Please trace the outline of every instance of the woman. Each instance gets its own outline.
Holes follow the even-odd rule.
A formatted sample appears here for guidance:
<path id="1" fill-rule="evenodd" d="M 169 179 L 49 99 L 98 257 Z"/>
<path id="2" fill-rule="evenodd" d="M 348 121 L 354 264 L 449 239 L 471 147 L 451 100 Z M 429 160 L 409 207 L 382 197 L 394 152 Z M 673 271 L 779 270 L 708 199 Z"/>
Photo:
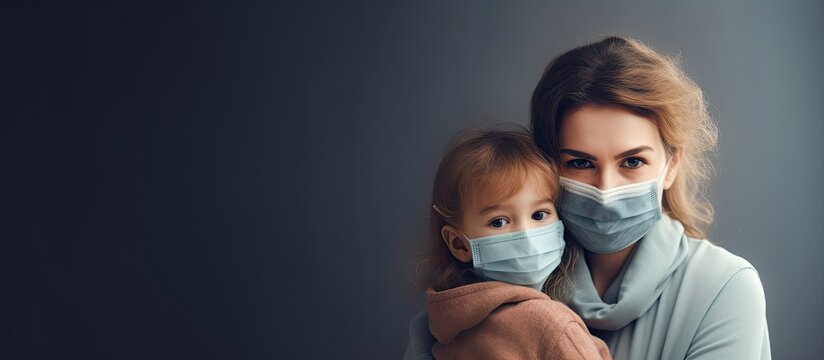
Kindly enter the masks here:
<path id="1" fill-rule="evenodd" d="M 701 90 L 680 71 L 674 62 L 633 39 L 612 37 L 564 53 L 550 63 L 533 93 L 531 115 L 532 133 L 537 144 L 560 167 L 563 196 L 557 207 L 568 237 L 582 248 L 571 274 L 577 289 L 563 301 L 582 318 L 592 333 L 605 340 L 614 359 L 770 359 L 770 351 L 763 289 L 754 267 L 746 261 L 703 239 L 713 213 L 701 191 L 711 166 L 705 154 L 716 146 L 717 131 L 706 111 Z M 425 312 L 420 314 L 410 322 L 410 339 L 405 358 L 429 358 L 432 341 Z"/>

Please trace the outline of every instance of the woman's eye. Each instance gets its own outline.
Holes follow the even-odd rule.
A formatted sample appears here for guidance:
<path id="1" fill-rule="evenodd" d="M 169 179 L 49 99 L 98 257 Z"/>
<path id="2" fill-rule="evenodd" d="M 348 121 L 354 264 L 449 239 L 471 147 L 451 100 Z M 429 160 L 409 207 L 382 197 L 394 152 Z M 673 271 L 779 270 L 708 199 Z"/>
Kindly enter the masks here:
<path id="1" fill-rule="evenodd" d="M 494 227 L 495 228 L 500 228 L 508 224 L 508 221 L 504 219 L 500 218 L 496 218 L 498 219 L 495 219 L 490 222 L 490 226 Z"/>
<path id="2" fill-rule="evenodd" d="M 630 158 L 625 159 L 621 165 L 622 167 L 631 168 L 638 168 L 644 165 L 645 163 L 644 161 L 638 158 L 634 157 L 630 157 Z"/>
<path id="3" fill-rule="evenodd" d="M 591 168 L 592 167 L 592 163 L 588 160 L 582 159 L 574 159 L 567 162 L 568 167 L 579 169 Z"/>
<path id="4" fill-rule="evenodd" d="M 532 219 L 537 220 L 542 220 L 549 216 L 549 213 L 545 211 L 538 211 L 534 213 L 533 212 Z"/>

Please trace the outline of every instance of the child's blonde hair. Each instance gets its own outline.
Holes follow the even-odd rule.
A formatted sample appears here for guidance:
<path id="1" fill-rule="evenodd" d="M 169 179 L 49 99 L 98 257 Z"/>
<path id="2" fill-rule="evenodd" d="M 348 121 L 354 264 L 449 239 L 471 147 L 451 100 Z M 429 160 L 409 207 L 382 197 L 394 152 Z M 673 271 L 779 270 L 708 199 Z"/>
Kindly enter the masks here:
<path id="1" fill-rule="evenodd" d="M 459 227 L 467 203 L 483 198 L 487 202 L 503 201 L 518 192 L 524 184 L 532 181 L 546 185 L 539 188 L 545 196 L 556 201 L 559 190 L 559 175 L 555 167 L 535 144 L 530 134 L 523 127 L 499 128 L 487 130 L 475 129 L 460 133 L 452 142 L 440 163 L 434 180 L 432 202 L 441 212 L 431 209 L 431 226 L 430 237 L 422 259 L 418 264 L 418 275 L 421 287 L 440 291 L 480 281 L 472 271 L 472 263 L 462 263 L 452 255 L 441 237 L 441 228 L 447 224 Z M 561 299 L 571 284 L 568 275 L 576 254 L 571 246 L 567 246 L 560 267 L 550 276 L 545 284 L 545 293 L 556 299 Z"/>

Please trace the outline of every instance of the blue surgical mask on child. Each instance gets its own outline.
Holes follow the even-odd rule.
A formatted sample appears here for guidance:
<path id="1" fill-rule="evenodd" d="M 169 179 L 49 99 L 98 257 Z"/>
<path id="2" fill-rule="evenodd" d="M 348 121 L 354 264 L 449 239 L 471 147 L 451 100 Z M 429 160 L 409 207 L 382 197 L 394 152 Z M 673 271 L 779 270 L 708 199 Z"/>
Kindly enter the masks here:
<path id="1" fill-rule="evenodd" d="M 643 237 L 662 216 L 661 203 L 661 188 L 666 171 L 665 165 L 663 173 L 653 180 L 621 186 L 606 190 L 601 190 L 594 186 L 561 176 L 562 193 L 558 208 L 559 215 L 565 222 L 570 233 L 581 246 L 592 252 L 602 254 L 613 253 L 626 248 Z"/>
<path id="2" fill-rule="evenodd" d="M 544 283 L 560 263 L 564 252 L 565 242 L 563 238 L 564 226 L 561 220 L 541 227 L 472 239 L 467 238 L 472 252 L 473 270 L 475 274 L 484 279 L 528 286 L 540 291 L 543 287 Z"/>

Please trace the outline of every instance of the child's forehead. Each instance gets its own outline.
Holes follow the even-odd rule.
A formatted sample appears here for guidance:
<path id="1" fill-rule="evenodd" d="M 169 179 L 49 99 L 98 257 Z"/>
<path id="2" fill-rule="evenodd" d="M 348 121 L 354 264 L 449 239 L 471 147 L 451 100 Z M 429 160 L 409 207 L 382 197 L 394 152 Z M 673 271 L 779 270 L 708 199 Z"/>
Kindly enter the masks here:
<path id="1" fill-rule="evenodd" d="M 521 179 L 506 179 L 499 177 L 492 177 L 479 181 L 472 186 L 474 188 L 467 192 L 463 200 L 464 206 L 464 210 L 477 209 L 507 202 L 515 196 L 525 190 L 537 199 L 549 199 L 554 200 L 556 196 L 556 192 L 553 188 L 548 174 L 536 175 L 528 176 Z"/>

